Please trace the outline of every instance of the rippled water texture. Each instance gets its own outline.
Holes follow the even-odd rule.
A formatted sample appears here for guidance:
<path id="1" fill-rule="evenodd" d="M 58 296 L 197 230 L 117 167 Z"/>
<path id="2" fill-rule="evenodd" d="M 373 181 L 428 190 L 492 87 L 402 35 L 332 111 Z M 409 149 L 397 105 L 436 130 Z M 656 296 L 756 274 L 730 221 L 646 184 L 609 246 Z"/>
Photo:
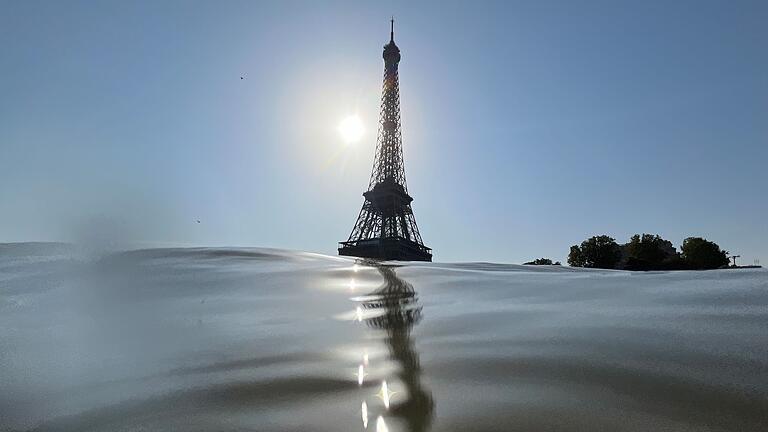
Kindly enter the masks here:
<path id="1" fill-rule="evenodd" d="M 0 244 L 0 430 L 103 431 L 427 431 L 768 431 L 768 271 L 760 269 L 662 273 L 611 272 L 477 263 L 378 265 L 322 255 L 261 249 L 151 249 L 87 258 L 66 244 Z"/>

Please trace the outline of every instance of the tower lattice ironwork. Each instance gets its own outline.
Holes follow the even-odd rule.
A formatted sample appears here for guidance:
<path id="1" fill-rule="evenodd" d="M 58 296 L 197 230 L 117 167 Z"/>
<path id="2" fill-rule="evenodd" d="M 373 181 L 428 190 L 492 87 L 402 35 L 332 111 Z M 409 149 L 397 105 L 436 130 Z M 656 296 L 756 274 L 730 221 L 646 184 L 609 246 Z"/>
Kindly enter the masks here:
<path id="1" fill-rule="evenodd" d="M 392 19 L 391 24 L 391 38 L 388 44 L 384 46 L 383 55 L 385 65 L 377 143 L 373 168 L 367 191 L 363 195 L 365 200 L 354 227 L 347 241 L 341 242 L 338 252 L 342 255 L 391 260 L 432 261 L 431 249 L 425 246 L 416 223 L 411 204 L 413 199 L 408 193 L 403 160 L 398 69 L 398 65 L 401 58 L 400 51 L 394 41 L 394 23 Z"/>

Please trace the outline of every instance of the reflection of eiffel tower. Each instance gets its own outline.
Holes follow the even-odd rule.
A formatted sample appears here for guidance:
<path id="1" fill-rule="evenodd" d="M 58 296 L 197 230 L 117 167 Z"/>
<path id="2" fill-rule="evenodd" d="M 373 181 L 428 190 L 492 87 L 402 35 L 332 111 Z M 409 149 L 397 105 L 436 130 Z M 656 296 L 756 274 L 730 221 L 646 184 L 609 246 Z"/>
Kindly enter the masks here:
<path id="1" fill-rule="evenodd" d="M 398 376 L 407 388 L 407 400 L 393 405 L 391 411 L 394 416 L 401 417 L 406 423 L 410 432 L 424 431 L 428 430 L 432 420 L 434 405 L 431 393 L 421 385 L 421 369 L 418 355 L 410 335 L 411 329 L 421 319 L 422 307 L 418 305 L 418 299 L 412 285 L 397 276 L 393 267 L 385 266 L 376 266 L 378 270 L 384 278 L 385 285 L 371 293 L 362 304 L 364 308 L 382 313 L 365 321 L 371 327 L 386 331 L 386 342 L 390 351 L 391 359 L 398 363 L 400 368 Z"/>

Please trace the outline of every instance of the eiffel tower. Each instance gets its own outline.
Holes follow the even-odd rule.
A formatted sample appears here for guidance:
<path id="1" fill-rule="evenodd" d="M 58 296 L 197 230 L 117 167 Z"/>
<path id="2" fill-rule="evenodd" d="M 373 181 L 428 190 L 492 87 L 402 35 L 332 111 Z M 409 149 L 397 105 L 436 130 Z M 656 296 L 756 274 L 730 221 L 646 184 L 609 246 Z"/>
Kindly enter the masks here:
<path id="1" fill-rule="evenodd" d="M 431 249 L 425 246 L 419 232 L 411 206 L 413 199 L 408 193 L 403 162 L 398 69 L 398 65 L 401 58 L 400 51 L 394 41 L 394 20 L 391 20 L 391 38 L 388 44 L 384 46 L 383 57 L 385 65 L 377 143 L 372 174 L 369 182 L 368 191 L 363 194 L 365 200 L 354 227 L 347 241 L 341 242 L 338 251 L 340 255 L 387 260 L 432 261 Z"/>

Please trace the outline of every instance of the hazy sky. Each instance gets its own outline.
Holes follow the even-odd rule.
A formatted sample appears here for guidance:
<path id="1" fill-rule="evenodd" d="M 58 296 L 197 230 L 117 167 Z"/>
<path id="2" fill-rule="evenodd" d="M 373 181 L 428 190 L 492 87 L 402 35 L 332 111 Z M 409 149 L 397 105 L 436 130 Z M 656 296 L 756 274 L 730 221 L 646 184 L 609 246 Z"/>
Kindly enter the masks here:
<path id="1" fill-rule="evenodd" d="M 269 246 L 332 253 L 352 229 L 371 170 L 383 68 L 381 49 L 388 40 L 390 14 L 396 17 L 395 39 L 402 51 L 400 74 L 406 172 L 417 222 L 437 261 L 521 261 L 542 256 L 564 259 L 571 245 L 603 232 L 625 242 L 633 233 L 657 233 L 679 245 L 685 236 L 704 235 L 750 263 L 757 257 L 768 263 L 768 1 L 538 1 L 497 2 L 157 2 L 4 1 L 0 3 L 0 241 L 53 240 L 156 244 Z M 360 143 L 344 147 L 336 126 L 349 113 L 358 113 L 368 130 Z"/>

